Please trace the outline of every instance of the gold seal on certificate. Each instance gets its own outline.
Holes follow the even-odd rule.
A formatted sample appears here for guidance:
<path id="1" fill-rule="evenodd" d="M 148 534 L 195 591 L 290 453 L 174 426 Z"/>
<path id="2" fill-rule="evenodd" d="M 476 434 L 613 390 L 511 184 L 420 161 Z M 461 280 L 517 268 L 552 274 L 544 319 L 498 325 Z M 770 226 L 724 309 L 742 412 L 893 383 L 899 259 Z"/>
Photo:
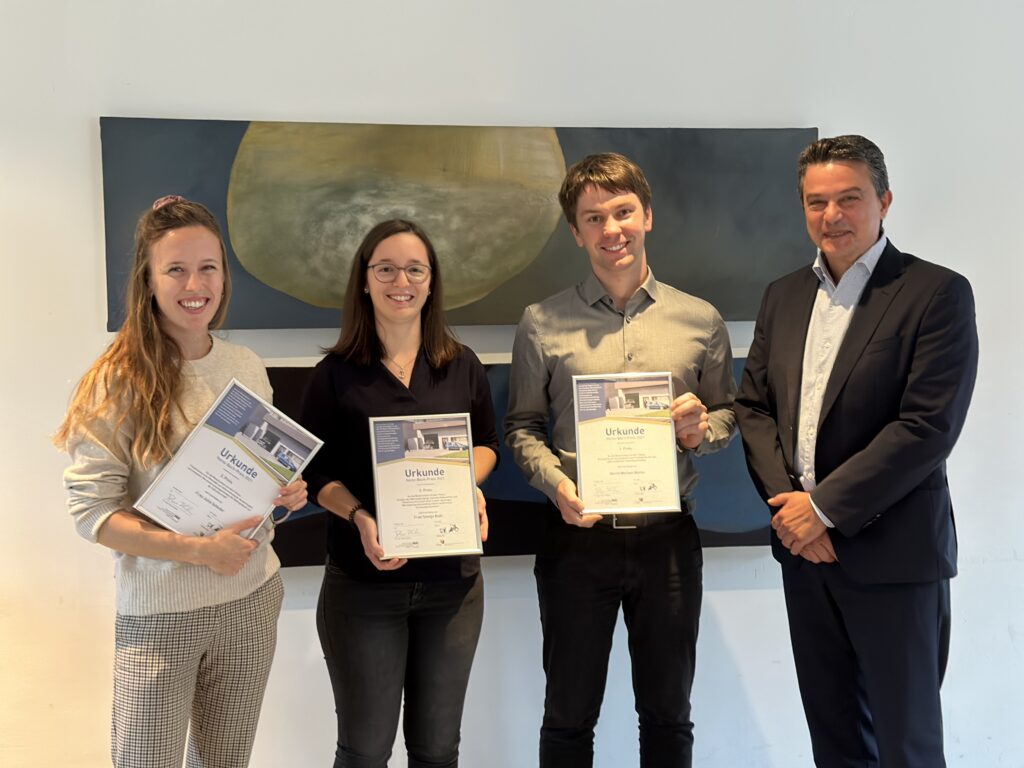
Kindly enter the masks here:
<path id="1" fill-rule="evenodd" d="M 577 488 L 588 512 L 604 514 L 681 511 L 676 456 L 676 438 L 670 410 L 673 397 L 671 373 L 666 372 L 573 376 L 573 383 L 577 456 Z"/>
<path id="2" fill-rule="evenodd" d="M 397 557 L 406 558 L 474 554 L 482 554 L 469 413 L 375 418 L 370 418 L 377 523 L 380 543 L 387 558 Z"/>

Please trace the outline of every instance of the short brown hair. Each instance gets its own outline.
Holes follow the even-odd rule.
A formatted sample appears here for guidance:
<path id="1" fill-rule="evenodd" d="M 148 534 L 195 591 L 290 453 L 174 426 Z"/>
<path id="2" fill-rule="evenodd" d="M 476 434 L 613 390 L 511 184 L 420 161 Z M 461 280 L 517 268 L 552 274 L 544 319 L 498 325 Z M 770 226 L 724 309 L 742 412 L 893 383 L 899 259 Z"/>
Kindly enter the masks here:
<path id="1" fill-rule="evenodd" d="M 579 197 L 588 186 L 596 186 L 610 192 L 621 193 L 636 193 L 645 212 L 651 207 L 652 199 L 651 189 L 642 170 L 630 159 L 619 153 L 600 153 L 588 155 L 568 169 L 559 192 L 559 200 L 564 214 L 571 227 L 577 228 L 576 216 Z"/>
<path id="2" fill-rule="evenodd" d="M 393 219 L 379 223 L 369 231 L 358 248 L 352 262 L 342 313 L 342 326 L 338 342 L 324 352 L 337 354 L 360 365 L 369 365 L 385 357 L 385 350 L 377 332 L 372 301 L 366 290 L 368 266 L 375 250 L 383 241 L 398 234 L 409 233 L 415 235 L 425 246 L 431 271 L 430 289 L 421 312 L 421 344 L 432 368 L 442 368 L 456 357 L 461 346 L 448 326 L 443 309 L 443 288 L 441 271 L 434 247 L 426 234 L 418 224 L 407 220 Z"/>

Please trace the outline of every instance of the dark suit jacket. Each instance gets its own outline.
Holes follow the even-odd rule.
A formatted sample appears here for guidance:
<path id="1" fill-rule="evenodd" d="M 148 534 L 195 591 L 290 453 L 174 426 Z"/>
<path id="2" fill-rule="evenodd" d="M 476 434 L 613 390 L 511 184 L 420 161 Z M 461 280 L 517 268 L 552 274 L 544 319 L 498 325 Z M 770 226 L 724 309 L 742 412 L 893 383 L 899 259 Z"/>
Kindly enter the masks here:
<path id="1" fill-rule="evenodd" d="M 818 484 L 811 497 L 836 527 L 830 531 L 840 567 L 853 579 L 864 583 L 926 582 L 956 574 L 956 538 L 945 464 L 964 423 L 975 380 L 978 352 L 973 295 L 968 281 L 960 274 L 900 252 L 890 242 L 881 256 L 855 310 L 826 387 L 815 446 L 815 474 Z M 793 468 L 805 338 L 819 281 L 809 265 L 771 284 L 765 292 L 735 409 L 752 478 L 763 498 L 801 488 Z M 804 562 L 787 551 L 772 532 L 774 556 L 786 566 Z"/>

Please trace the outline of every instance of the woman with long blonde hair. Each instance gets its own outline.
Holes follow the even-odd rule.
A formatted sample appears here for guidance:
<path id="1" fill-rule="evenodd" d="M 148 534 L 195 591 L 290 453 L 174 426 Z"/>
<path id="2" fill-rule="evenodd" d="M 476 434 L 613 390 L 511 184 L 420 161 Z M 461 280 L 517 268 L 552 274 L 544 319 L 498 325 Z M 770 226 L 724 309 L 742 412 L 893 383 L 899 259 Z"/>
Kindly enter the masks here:
<path id="1" fill-rule="evenodd" d="M 187 766 L 247 766 L 276 640 L 276 624 L 283 595 L 279 562 L 270 545 L 273 524 L 255 517 L 206 537 L 183 536 L 160 527 L 132 510 L 132 503 L 151 482 L 232 377 L 269 401 L 272 393 L 263 363 L 251 350 L 220 340 L 209 333 L 225 319 L 231 288 L 224 245 L 217 219 L 202 205 L 175 195 L 159 199 L 140 219 L 136 230 L 134 263 L 127 290 L 126 317 L 115 339 L 80 381 L 54 442 L 66 449 L 72 461 L 64 476 L 70 512 L 81 536 L 112 549 L 116 564 L 117 602 L 113 716 L 111 742 L 113 764 L 121 768 L 180 768 L 187 748 Z M 305 482 L 299 479 L 282 488 L 275 504 L 296 510 L 306 504 Z M 253 526 L 261 526 L 252 539 L 241 535 Z"/>

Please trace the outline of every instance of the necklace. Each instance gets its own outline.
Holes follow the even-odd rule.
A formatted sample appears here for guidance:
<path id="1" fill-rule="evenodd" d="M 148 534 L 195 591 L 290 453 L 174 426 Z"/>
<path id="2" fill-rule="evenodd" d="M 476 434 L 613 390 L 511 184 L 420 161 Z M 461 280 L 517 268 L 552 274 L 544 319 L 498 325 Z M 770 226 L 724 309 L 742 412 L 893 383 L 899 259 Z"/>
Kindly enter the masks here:
<path id="1" fill-rule="evenodd" d="M 404 382 L 406 377 L 406 367 L 393 358 L 385 354 L 385 360 L 391 362 L 398 370 L 397 375 L 399 379 Z M 406 365 L 411 365 L 415 358 Z"/>

